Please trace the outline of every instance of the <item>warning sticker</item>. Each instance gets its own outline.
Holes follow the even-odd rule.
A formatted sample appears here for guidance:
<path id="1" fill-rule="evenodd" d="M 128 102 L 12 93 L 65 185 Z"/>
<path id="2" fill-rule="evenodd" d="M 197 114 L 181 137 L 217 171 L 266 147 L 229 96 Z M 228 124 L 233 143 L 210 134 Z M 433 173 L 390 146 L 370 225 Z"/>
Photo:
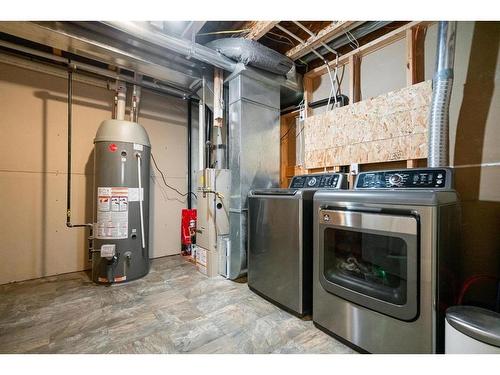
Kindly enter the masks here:
<path id="1" fill-rule="evenodd" d="M 142 187 L 139 191 L 139 188 L 129 188 L 128 193 L 129 193 L 128 197 L 128 201 L 130 202 L 143 201 L 144 199 L 143 194 L 144 196 L 144 190 Z"/>
<path id="2" fill-rule="evenodd" d="M 124 239 L 128 238 L 128 209 L 129 193 L 127 187 L 98 187 L 97 208 L 97 231 L 96 238 L 101 239 Z"/>

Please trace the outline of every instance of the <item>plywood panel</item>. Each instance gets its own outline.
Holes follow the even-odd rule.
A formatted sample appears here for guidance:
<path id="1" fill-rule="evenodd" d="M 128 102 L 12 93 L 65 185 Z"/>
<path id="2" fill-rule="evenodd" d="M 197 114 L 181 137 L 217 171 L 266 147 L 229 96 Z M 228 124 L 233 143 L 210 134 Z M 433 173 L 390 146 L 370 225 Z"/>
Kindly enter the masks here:
<path id="1" fill-rule="evenodd" d="M 431 95 L 431 82 L 429 81 L 380 96 L 376 98 L 360 102 L 319 115 L 308 118 L 305 122 L 305 167 L 309 169 L 337 165 L 347 165 L 353 163 L 368 163 L 397 160 L 425 158 L 427 151 L 427 126 L 428 112 Z"/>

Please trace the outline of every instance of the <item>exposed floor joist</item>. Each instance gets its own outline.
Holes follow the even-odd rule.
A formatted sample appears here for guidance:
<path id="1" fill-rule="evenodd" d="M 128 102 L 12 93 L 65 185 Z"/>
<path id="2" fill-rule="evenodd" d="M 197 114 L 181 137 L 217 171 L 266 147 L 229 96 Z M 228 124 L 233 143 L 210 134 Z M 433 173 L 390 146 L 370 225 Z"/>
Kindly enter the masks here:
<path id="1" fill-rule="evenodd" d="M 281 21 L 258 21 L 254 23 L 246 37 L 247 39 L 256 40 L 260 39 L 263 36 Z"/>
<path id="2" fill-rule="evenodd" d="M 351 56 L 356 55 L 362 57 L 369 54 L 406 37 L 406 31 L 419 25 L 425 26 L 433 22 L 430 21 L 415 21 L 407 23 L 403 26 L 380 37 L 346 54 L 339 57 L 338 62 L 338 67 L 348 63 Z M 304 74 L 307 78 L 314 78 L 325 74 L 327 71 L 326 65 L 322 65 Z M 336 61 L 332 61 L 328 64 L 330 68 L 335 68 Z"/>
<path id="3" fill-rule="evenodd" d="M 334 21 L 333 23 L 318 32 L 316 36 L 312 36 L 306 40 L 304 44 L 300 44 L 290 49 L 285 55 L 293 60 L 295 60 L 311 52 L 315 48 L 319 47 L 323 43 L 325 43 L 344 33 L 346 31 L 354 27 L 358 22 L 354 21 Z"/>

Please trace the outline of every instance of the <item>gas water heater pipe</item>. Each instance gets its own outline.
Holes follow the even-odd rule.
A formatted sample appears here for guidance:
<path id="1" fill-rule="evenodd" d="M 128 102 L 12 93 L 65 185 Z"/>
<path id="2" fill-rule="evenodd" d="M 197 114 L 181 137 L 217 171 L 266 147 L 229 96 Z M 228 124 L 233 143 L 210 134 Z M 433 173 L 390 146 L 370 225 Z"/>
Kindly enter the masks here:
<path id="1" fill-rule="evenodd" d="M 141 97 L 141 87 L 138 85 L 133 84 L 133 88 L 131 100 L 130 115 L 130 121 L 138 123 L 139 110 L 139 108 Z M 134 80 L 140 82 L 142 82 L 142 75 L 136 73 L 134 76 Z"/>
<path id="2" fill-rule="evenodd" d="M 205 151 L 205 141 L 204 137 L 205 133 L 205 77 L 203 77 L 202 82 L 202 88 L 201 86 L 202 92 L 201 99 L 199 102 L 199 117 L 198 124 L 199 128 L 198 133 L 198 170 L 205 170 L 205 161 L 204 157 Z M 203 187 L 205 187 L 205 183 L 203 183 Z"/>
<path id="3" fill-rule="evenodd" d="M 116 84 L 116 113 L 115 111 L 116 120 L 125 120 L 126 102 L 126 92 L 127 88 L 125 83 L 121 81 L 117 81 Z"/>
<path id="4" fill-rule="evenodd" d="M 72 103 L 73 81 L 73 72 L 74 68 L 71 63 L 71 60 L 68 59 L 68 72 L 67 115 L 67 136 L 68 134 L 67 143 L 67 189 L 66 196 L 67 200 L 66 213 L 66 226 L 69 228 L 82 227 L 86 227 L 90 228 L 89 249 L 91 249 L 91 244 L 92 230 L 93 226 L 91 223 L 81 224 L 73 224 L 71 221 L 71 173 L 72 157 Z"/>

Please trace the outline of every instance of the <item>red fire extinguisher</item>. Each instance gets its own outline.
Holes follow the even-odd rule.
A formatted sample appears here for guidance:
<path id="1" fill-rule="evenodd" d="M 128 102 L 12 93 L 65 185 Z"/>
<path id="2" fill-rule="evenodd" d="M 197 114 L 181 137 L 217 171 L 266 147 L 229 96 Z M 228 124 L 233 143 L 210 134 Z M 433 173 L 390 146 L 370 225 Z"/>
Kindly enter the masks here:
<path id="1" fill-rule="evenodd" d="M 197 213 L 196 209 L 182 209 L 181 226 L 181 254 L 184 256 L 192 256 L 192 246 L 196 241 L 196 229 Z"/>

